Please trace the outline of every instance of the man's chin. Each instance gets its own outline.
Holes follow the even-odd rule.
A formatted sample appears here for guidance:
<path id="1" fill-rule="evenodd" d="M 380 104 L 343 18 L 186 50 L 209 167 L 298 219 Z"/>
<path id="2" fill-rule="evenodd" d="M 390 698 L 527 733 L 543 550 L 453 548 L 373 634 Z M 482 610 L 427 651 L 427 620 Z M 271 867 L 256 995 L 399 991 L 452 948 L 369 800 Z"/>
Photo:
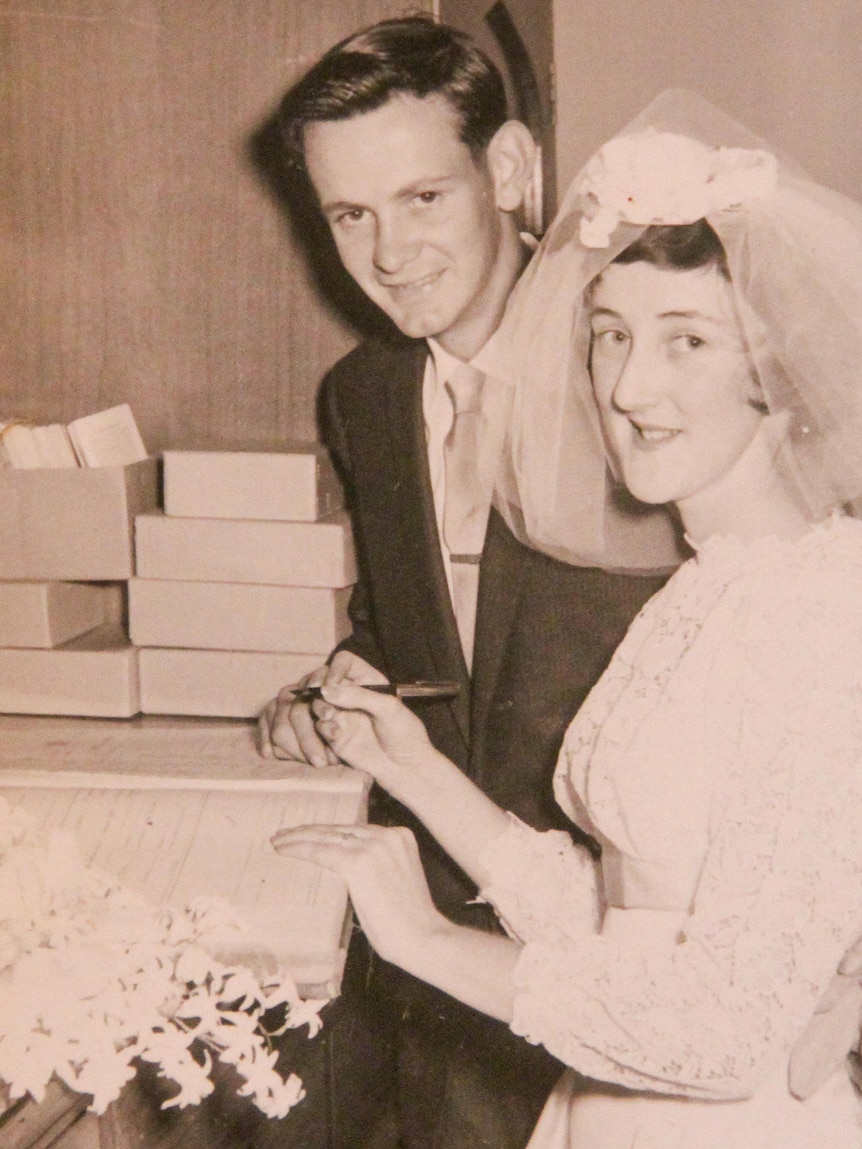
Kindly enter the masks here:
<path id="1" fill-rule="evenodd" d="M 429 316 L 417 316 L 387 313 L 390 319 L 404 335 L 416 339 L 437 337 L 445 332 L 449 326 L 445 321 Z"/>

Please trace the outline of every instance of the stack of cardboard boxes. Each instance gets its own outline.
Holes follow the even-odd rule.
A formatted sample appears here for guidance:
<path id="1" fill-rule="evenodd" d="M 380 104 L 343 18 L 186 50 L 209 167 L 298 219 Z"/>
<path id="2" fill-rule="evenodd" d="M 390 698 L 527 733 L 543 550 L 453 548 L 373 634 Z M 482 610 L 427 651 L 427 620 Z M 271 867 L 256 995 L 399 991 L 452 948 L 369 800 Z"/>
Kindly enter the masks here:
<path id="1" fill-rule="evenodd" d="M 253 718 L 277 691 L 319 665 L 350 628 L 346 608 L 357 571 L 351 533 L 339 483 L 326 452 L 311 444 L 276 452 L 166 451 L 163 458 L 163 505 L 159 501 L 157 460 L 85 469 L 0 469 L 0 713 L 108 717 L 144 714 Z"/>
<path id="2" fill-rule="evenodd" d="M 123 589 L 133 570 L 132 532 L 135 515 L 158 506 L 156 459 L 145 459 L 128 465 L 85 468 L 0 469 L 0 711 L 7 713 L 129 717 L 140 710 L 136 656 L 123 625 Z"/>
<path id="3" fill-rule="evenodd" d="M 129 582 L 129 620 L 131 640 L 137 649 L 143 713 L 253 718 L 276 692 L 320 664 L 338 641 L 349 633 L 347 606 L 356 567 L 348 516 L 342 508 L 342 490 L 325 451 L 308 446 L 279 452 L 168 451 L 164 453 L 164 510 L 136 517 L 136 576 Z"/>

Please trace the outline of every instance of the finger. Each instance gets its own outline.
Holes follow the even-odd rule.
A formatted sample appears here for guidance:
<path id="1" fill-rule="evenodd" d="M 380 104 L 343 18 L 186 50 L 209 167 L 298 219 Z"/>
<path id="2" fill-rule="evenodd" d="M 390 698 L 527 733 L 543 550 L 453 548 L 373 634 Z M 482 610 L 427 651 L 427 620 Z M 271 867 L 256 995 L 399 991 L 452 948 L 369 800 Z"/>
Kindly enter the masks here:
<path id="1" fill-rule="evenodd" d="M 262 717 L 268 721 L 268 737 L 272 756 L 282 760 L 307 761 L 294 733 L 291 717 L 292 702 L 290 694 L 282 691 L 276 699 L 268 705 Z"/>
<path id="2" fill-rule="evenodd" d="M 284 844 L 304 842 L 310 842 L 322 844 L 338 843 L 345 844 L 364 841 L 371 841 L 382 836 L 387 828 L 367 825 L 325 824 L 312 823 L 299 826 L 282 827 L 271 836 L 272 843 Z"/>
<path id="3" fill-rule="evenodd" d="M 316 725 L 316 727 L 320 736 L 330 749 L 331 753 L 335 753 L 333 746 L 338 743 L 343 733 L 341 725 L 337 718 L 319 719 Z"/>
<path id="4" fill-rule="evenodd" d="M 358 656 L 348 651 L 340 651 L 333 656 L 325 680 L 325 684 L 336 684 L 346 681 L 357 683 L 368 683 L 382 684 L 387 682 L 386 677 Z"/>
<path id="5" fill-rule="evenodd" d="M 295 828 L 288 828 L 278 831 L 270 839 L 273 848 L 279 855 L 313 863 L 337 873 L 347 881 L 355 876 L 357 862 L 362 860 L 375 845 L 373 835 L 363 834 L 360 827 L 332 826 L 304 826 Z"/>
<path id="6" fill-rule="evenodd" d="M 274 702 L 268 705 L 262 718 L 268 723 L 268 741 L 274 758 L 304 761 L 318 768 L 338 764 L 337 756 L 316 736 L 313 720 L 308 711 L 308 705 L 295 701 L 294 690 L 309 685 L 319 685 L 325 675 L 326 667 L 322 666 L 308 674 L 292 687 L 283 687 Z"/>
<path id="7" fill-rule="evenodd" d="M 322 688 L 322 695 L 326 701 L 343 710 L 359 710 L 376 717 L 384 717 L 395 713 L 404 705 L 396 697 L 363 689 L 361 685 L 343 681 L 336 684 L 327 683 Z"/>
<path id="8" fill-rule="evenodd" d="M 267 704 L 258 717 L 257 728 L 257 748 L 260 755 L 265 758 L 274 758 L 274 752 L 271 737 L 271 722 L 276 704 L 274 700 Z"/>
<path id="9" fill-rule="evenodd" d="M 315 719 L 310 706 L 306 703 L 293 702 L 288 712 L 288 721 L 290 725 L 290 734 L 296 743 L 303 759 L 315 767 L 320 768 L 337 764 L 338 759 L 321 738 L 316 730 Z"/>
<path id="10" fill-rule="evenodd" d="M 326 678 L 328 671 L 328 665 L 322 664 L 299 679 L 295 685 L 297 689 L 300 689 L 312 686 L 319 686 Z M 281 694 L 287 695 L 291 692 L 291 687 L 284 687 Z"/>
<path id="11" fill-rule="evenodd" d="M 316 727 L 320 736 L 337 756 L 338 760 L 354 767 L 369 770 L 374 774 L 374 767 L 367 755 L 376 746 L 376 739 L 364 747 L 365 753 L 361 760 L 356 760 L 357 746 L 357 738 L 362 742 L 362 736 L 370 727 L 371 718 L 359 711 L 341 710 L 324 701 L 315 704 Z"/>
<path id="12" fill-rule="evenodd" d="M 299 861 L 311 863 L 333 872 L 346 879 L 345 870 L 348 864 L 344 849 L 340 845 L 329 842 L 316 842 L 303 840 L 277 844 L 273 843 L 275 851 L 281 856 Z"/>

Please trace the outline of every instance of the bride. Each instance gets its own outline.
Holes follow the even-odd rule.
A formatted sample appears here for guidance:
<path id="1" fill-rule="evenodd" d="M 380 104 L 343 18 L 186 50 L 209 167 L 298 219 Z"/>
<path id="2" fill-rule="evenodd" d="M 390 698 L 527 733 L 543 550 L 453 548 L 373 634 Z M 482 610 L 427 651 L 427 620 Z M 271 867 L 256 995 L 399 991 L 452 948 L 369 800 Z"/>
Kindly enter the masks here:
<path id="1" fill-rule="evenodd" d="M 411 833 L 394 827 L 305 827 L 276 834 L 275 849 L 332 868 L 345 876 L 360 923 L 380 955 L 545 1046 L 568 1066 L 533 1132 L 532 1149 L 847 1149 L 862 1146 L 861 1106 L 842 1061 L 847 1048 L 822 1068 L 823 1085 L 803 1099 L 790 1090 L 789 1061 L 839 963 L 862 927 L 862 527 L 842 509 L 862 493 L 862 208 L 814 183 L 694 95 L 667 93 L 587 163 L 514 295 L 503 326 L 498 371 L 506 401 L 485 419 L 497 504 L 524 541 L 571 562 L 601 554 L 618 483 L 645 504 L 673 504 L 694 554 L 644 608 L 566 734 L 556 773 L 555 794 L 567 816 L 601 843 L 600 862 L 559 831 L 537 832 L 498 808 L 430 744 L 419 721 L 397 699 L 361 689 L 381 676 L 351 655 L 337 655 L 316 711 L 319 730 L 343 761 L 368 773 L 420 817 L 496 909 L 508 936 L 474 932 L 443 919 L 430 900 Z"/>

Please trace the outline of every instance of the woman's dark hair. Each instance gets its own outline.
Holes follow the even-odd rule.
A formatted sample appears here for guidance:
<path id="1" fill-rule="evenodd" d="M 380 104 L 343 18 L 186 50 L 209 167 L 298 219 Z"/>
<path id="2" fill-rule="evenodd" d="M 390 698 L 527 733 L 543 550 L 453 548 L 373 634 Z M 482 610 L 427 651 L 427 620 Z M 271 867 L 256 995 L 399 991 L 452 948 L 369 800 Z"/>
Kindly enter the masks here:
<path id="1" fill-rule="evenodd" d="M 404 94 L 422 98 L 437 94 L 446 99 L 460 118 L 460 138 L 477 160 L 507 116 L 505 87 L 497 68 L 464 33 L 426 17 L 416 16 L 383 21 L 346 39 L 328 51 L 284 97 L 276 115 L 280 136 L 293 163 L 303 165 L 305 128 L 312 123 L 342 120 L 380 108 L 394 95 Z"/>
<path id="2" fill-rule="evenodd" d="M 704 218 L 693 223 L 685 225 L 650 225 L 642 235 L 621 253 L 613 262 L 627 264 L 645 261 L 665 270 L 690 270 L 714 265 L 726 279 L 731 280 L 724 250 L 718 235 Z"/>

